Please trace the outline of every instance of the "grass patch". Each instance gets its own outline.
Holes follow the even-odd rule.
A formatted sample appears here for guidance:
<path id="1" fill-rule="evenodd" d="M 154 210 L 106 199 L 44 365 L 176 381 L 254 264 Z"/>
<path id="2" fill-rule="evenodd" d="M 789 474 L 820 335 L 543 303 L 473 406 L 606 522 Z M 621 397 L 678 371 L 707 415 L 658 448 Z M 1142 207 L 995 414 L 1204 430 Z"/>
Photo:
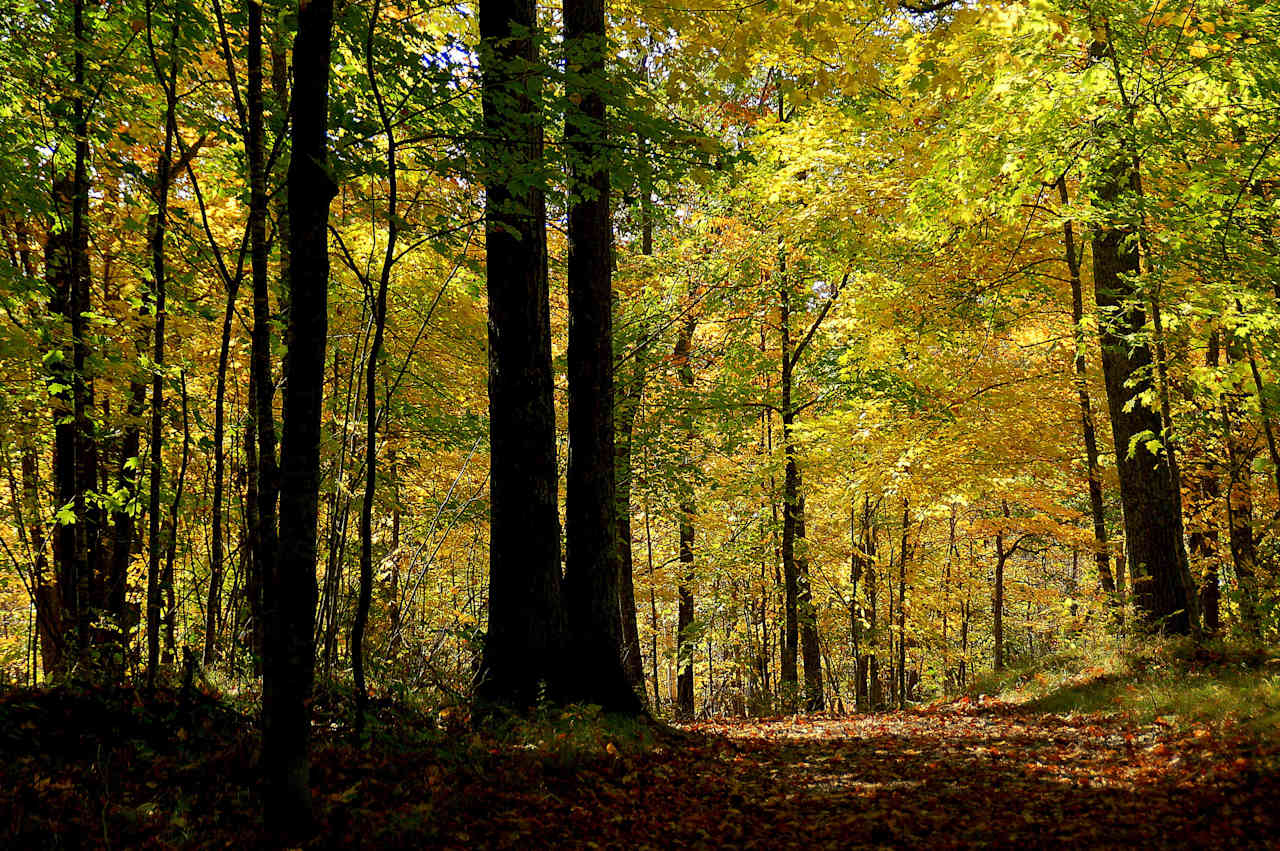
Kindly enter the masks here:
<path id="1" fill-rule="evenodd" d="M 1139 721 L 1163 720 L 1167 722 L 1228 721 L 1244 723 L 1269 736 L 1280 735 L 1280 650 L 1251 648 L 1217 642 L 1198 646 L 1183 640 L 1146 641 L 1118 646 L 1085 659 L 1066 654 L 1038 660 L 1034 665 L 1004 671 L 977 681 L 972 690 L 1040 711 L 1056 713 L 1093 712 L 1120 713 Z"/>

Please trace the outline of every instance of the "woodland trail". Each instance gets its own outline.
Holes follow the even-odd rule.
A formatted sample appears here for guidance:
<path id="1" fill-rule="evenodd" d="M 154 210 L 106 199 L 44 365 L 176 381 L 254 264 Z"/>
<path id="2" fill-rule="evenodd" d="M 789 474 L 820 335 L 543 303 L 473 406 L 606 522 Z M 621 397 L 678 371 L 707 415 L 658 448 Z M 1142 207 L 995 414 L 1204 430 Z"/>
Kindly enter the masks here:
<path id="1" fill-rule="evenodd" d="M 543 765 L 540 777 L 468 787 L 434 814 L 435 840 L 450 847 L 664 848 L 1037 847 L 1273 847 L 1280 838 L 1278 751 L 1235 727 L 1138 725 L 1104 717 L 1043 715 L 1004 704 L 952 704 L 943 708 L 844 718 L 807 717 L 760 721 L 705 722 L 685 726 L 693 741 L 647 753 L 586 762 L 566 773 Z"/>
<path id="2" fill-rule="evenodd" d="M 1280 838 L 1280 745 L 1239 724 L 1140 723 L 1101 715 L 1050 715 L 1003 703 L 962 701 L 931 708 L 851 717 L 810 717 L 694 723 L 647 745 L 612 740 L 597 722 L 559 719 L 561 733 L 521 742 L 392 717 L 368 748 L 354 748 L 336 720 L 319 719 L 313 777 L 320 828 L 310 848 L 665 848 L 1275 847 Z M 66 698 L 0 702 L 6 722 L 0 746 L 0 846 L 17 848 L 146 847 L 240 848 L 258 845 L 256 737 L 251 719 L 210 704 L 158 711 L 98 697 L 71 704 Z"/>

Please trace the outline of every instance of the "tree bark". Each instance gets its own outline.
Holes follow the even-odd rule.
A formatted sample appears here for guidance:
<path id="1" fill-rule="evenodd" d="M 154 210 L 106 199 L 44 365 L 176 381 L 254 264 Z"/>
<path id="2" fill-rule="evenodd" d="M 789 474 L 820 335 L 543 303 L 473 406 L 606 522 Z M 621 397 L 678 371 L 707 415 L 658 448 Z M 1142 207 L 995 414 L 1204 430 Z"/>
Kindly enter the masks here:
<path id="1" fill-rule="evenodd" d="M 279 548 L 266 574 L 264 609 L 266 616 L 263 687 L 263 722 L 264 816 L 269 833 L 293 838 L 306 835 L 311 829 L 312 810 L 308 745 L 314 652 L 313 623 L 316 599 L 316 544 L 329 268 L 327 237 L 329 206 L 337 190 L 327 168 L 328 87 L 332 38 L 332 0 L 311 0 L 300 8 L 295 42 L 292 147 L 287 186 L 290 223 L 288 358 L 284 381 L 280 477 Z M 251 46 L 257 51 L 251 66 L 250 100 L 259 104 L 251 109 L 250 136 L 261 142 L 261 6 L 250 3 Z M 258 168 L 254 195 L 262 194 L 259 216 L 265 213 L 264 173 Z M 267 470 L 262 429 L 270 426 L 259 417 L 260 469 Z M 262 372 L 259 400 L 270 399 L 270 375 Z M 266 268 L 255 268 L 255 309 L 259 300 L 259 278 Z M 261 157 L 261 144 L 250 144 L 251 157 Z M 265 260 L 265 244 L 253 250 Z M 268 493 L 259 492 L 260 503 L 270 501 Z"/>
<path id="2" fill-rule="evenodd" d="M 561 586 L 558 496 L 543 181 L 541 177 L 543 142 L 537 18 L 534 0 L 480 0 L 479 11 L 483 118 L 485 130 L 486 248 L 489 310 L 490 490 L 490 568 L 488 627 L 476 696 L 480 702 L 530 707 L 545 688 L 562 682 L 566 628 Z"/>
<path id="3" fill-rule="evenodd" d="M 1094 534 L 1094 556 L 1101 586 L 1106 593 L 1114 596 L 1116 589 L 1115 580 L 1111 569 L 1108 536 L 1106 526 L 1099 456 L 1090 395 L 1088 390 L 1086 330 L 1084 326 L 1083 295 L 1080 255 L 1077 251 L 1072 220 L 1066 219 L 1063 223 L 1064 251 L 1071 283 L 1075 351 L 1074 362 L 1075 380 L 1085 450 L 1090 509 Z M 1056 184 L 1061 202 L 1065 208 L 1069 202 L 1065 176 L 1060 176 Z"/>
<path id="4" fill-rule="evenodd" d="M 1135 229 L 1114 211 L 1130 184 L 1131 163 L 1128 155 L 1120 155 L 1105 167 L 1094 192 L 1105 218 L 1092 237 L 1094 283 L 1101 320 L 1102 361 L 1123 505 L 1126 553 L 1136 604 L 1155 628 L 1177 634 L 1189 634 L 1194 626 L 1193 609 L 1185 579 L 1189 572 L 1183 540 L 1180 495 L 1175 489 L 1167 455 L 1162 448 L 1152 451 L 1151 443 L 1172 438 L 1164 432 L 1160 411 L 1147 407 L 1140 398 L 1151 393 L 1153 360 L 1149 345 L 1140 339 L 1147 321 L 1137 280 L 1140 271 Z"/>
<path id="5" fill-rule="evenodd" d="M 563 3 L 567 62 L 566 91 L 569 102 L 565 133 L 570 169 L 569 244 L 567 266 L 569 324 L 567 357 L 569 453 L 566 489 L 566 565 L 564 591 L 572 659 L 570 693 L 576 699 L 598 705 L 609 711 L 636 713 L 644 709 L 623 666 L 623 628 L 618 601 L 621 584 L 617 534 L 618 512 L 616 484 L 611 265 L 612 231 L 610 211 L 606 113 L 603 95 L 607 85 L 604 0 L 567 0 Z"/>

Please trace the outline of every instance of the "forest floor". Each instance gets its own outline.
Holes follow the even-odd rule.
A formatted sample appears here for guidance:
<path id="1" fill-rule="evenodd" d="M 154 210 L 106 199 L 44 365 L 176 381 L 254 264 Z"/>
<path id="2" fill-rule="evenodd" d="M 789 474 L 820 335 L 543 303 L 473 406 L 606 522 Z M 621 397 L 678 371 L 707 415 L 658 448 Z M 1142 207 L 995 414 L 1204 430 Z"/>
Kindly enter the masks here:
<path id="1" fill-rule="evenodd" d="M 343 722 L 319 707 L 313 777 L 320 828 L 311 847 L 420 848 L 674 848 L 697 847 L 778 848 L 1040 846 L 1107 847 L 1275 847 L 1280 837 L 1280 746 L 1274 729 L 1227 719 L 1141 718 L 1125 711 L 1057 712 L 986 698 L 962 699 L 915 710 L 857 716 L 702 722 L 656 732 L 608 723 L 587 711 L 556 713 L 501 734 L 472 732 L 461 717 L 382 705 L 371 744 L 351 746 Z M 256 735 L 250 718 L 209 697 L 162 691 L 147 699 L 130 689 L 95 692 L 15 692 L 0 699 L 0 847 L 252 847 L 262 842 L 256 812 Z"/>

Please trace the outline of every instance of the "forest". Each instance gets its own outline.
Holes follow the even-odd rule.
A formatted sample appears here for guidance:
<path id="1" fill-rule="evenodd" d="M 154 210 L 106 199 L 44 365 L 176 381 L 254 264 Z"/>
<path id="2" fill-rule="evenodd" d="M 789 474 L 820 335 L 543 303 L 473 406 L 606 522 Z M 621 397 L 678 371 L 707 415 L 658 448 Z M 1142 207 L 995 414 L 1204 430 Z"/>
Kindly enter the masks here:
<path id="1" fill-rule="evenodd" d="M 1264 0 L 0 0 L 0 843 L 21 847 L 976 847 L 1006 844 L 1180 846 L 1267 845 L 1280 831 L 1280 206 L 1280 6 Z"/>

